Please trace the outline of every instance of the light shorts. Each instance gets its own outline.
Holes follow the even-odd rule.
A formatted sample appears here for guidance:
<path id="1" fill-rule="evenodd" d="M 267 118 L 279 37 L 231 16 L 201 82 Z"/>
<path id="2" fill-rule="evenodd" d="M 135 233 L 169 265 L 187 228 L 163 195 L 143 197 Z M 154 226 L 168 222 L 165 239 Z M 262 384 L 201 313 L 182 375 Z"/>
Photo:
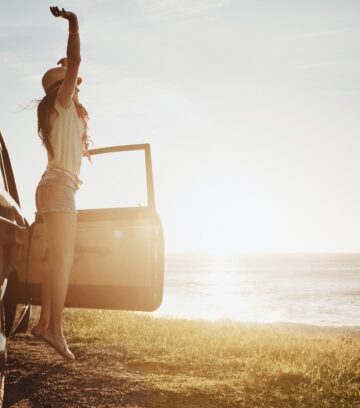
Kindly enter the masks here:
<path id="1" fill-rule="evenodd" d="M 49 177 L 49 173 L 47 170 L 43 176 L 37 187 L 35 196 L 36 206 L 36 216 L 40 216 L 45 213 L 56 212 L 62 212 L 77 213 L 75 201 L 75 194 L 78 186 L 72 182 L 67 176 L 61 175 L 57 175 L 57 177 Z"/>

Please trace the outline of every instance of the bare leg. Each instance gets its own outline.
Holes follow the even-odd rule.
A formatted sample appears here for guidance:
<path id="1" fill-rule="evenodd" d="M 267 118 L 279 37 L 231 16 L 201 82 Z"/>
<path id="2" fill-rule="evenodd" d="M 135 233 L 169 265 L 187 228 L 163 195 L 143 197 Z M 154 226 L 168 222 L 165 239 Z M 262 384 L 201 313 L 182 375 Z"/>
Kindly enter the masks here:
<path id="1" fill-rule="evenodd" d="M 51 303 L 50 310 L 50 320 L 48 328 L 40 336 L 50 344 L 61 354 L 66 358 L 70 359 L 74 358 L 72 354 L 66 345 L 66 341 L 63 335 L 62 326 L 62 314 L 68 286 L 69 276 L 73 265 L 75 241 L 76 229 L 76 213 L 62 212 L 52 212 L 44 215 L 45 222 L 49 247 L 49 260 L 50 294 Z"/>
<path id="2" fill-rule="evenodd" d="M 42 277 L 42 281 L 41 304 L 41 310 L 40 317 L 38 322 L 31 331 L 32 334 L 39 337 L 43 331 L 45 331 L 48 327 L 50 322 L 51 308 L 50 282 L 49 275 L 49 270 L 48 266 L 47 269 L 44 273 Z"/>

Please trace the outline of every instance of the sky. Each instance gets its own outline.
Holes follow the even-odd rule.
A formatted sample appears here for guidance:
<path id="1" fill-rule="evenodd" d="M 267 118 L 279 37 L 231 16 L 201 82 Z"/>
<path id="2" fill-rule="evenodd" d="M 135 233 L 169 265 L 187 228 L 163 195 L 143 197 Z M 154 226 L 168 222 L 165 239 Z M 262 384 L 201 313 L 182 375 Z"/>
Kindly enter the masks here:
<path id="1" fill-rule="evenodd" d="M 80 98 L 90 114 L 89 132 L 95 147 L 144 143 L 151 144 L 157 209 L 163 223 L 166 252 L 203 252 L 213 254 L 261 252 L 359 252 L 360 245 L 360 3 L 354 0 L 310 1 L 272 0 L 71 0 L 56 4 L 79 14 L 82 53 L 81 74 L 84 80 L 81 86 Z M 0 3 L 0 129 L 7 144 L 17 182 L 22 209 L 31 223 L 35 215 L 34 191 L 46 164 L 46 155 L 37 135 L 36 108 L 23 109 L 43 96 L 40 77 L 66 53 L 67 23 L 50 15 L 48 1 L 25 2 L 14 0 Z M 117 179 L 112 193 L 118 199 L 129 185 Z M 95 165 L 91 171 L 96 180 L 97 169 Z"/>

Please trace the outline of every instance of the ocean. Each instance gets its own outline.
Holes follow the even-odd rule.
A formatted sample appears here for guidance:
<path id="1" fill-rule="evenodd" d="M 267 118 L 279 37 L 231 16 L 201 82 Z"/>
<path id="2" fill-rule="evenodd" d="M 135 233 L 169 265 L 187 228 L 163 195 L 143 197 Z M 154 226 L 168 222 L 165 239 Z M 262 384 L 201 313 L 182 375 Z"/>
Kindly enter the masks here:
<path id="1" fill-rule="evenodd" d="M 215 257 L 196 255 L 173 255 L 166 255 L 165 266 L 165 279 L 163 303 L 154 315 L 183 318 L 215 320 L 224 319 L 242 322 L 268 323 L 273 322 L 284 322 L 328 326 L 360 326 L 360 254 L 307 254 L 224 257 Z"/>

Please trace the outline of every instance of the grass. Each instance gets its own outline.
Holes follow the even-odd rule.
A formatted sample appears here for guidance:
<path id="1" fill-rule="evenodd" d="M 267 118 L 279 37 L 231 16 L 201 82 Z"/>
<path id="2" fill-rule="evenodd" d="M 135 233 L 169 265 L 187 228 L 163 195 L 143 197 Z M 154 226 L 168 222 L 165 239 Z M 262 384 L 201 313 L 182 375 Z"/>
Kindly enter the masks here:
<path id="1" fill-rule="evenodd" d="M 295 331 L 264 325 L 250 325 L 228 322 L 213 322 L 160 318 L 135 313 L 92 310 L 65 310 L 66 329 L 70 343 L 75 351 L 88 350 L 88 358 L 94 357 L 94 361 L 101 361 L 108 355 L 110 375 L 117 375 L 113 359 L 121 363 L 122 372 L 139 378 L 141 384 L 146 384 L 146 391 L 142 388 L 144 404 L 133 406 L 166 407 L 307 407 L 360 407 L 360 338 L 346 334 L 335 334 L 319 331 Z"/>

